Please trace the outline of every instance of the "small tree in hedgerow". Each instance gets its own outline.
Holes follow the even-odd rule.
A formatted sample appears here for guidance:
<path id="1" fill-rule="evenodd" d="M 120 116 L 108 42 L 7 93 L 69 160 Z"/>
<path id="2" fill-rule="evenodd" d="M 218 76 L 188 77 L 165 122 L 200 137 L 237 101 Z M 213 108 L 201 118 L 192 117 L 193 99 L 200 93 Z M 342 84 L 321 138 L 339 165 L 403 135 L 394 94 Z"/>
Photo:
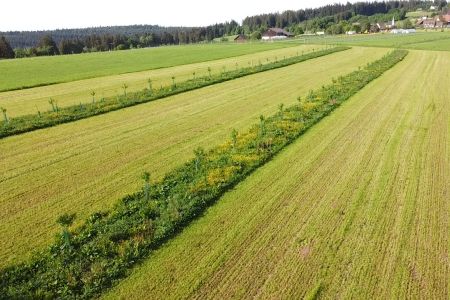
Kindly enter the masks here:
<path id="1" fill-rule="evenodd" d="M 70 236 L 69 228 L 73 223 L 76 217 L 76 214 L 71 214 L 65 213 L 57 218 L 56 222 L 62 226 L 63 227 L 63 231 L 62 236 L 66 247 L 70 247 Z"/>
<path id="2" fill-rule="evenodd" d="M 91 91 L 90 95 L 92 96 L 92 103 L 95 103 L 95 98 L 96 92 L 95 91 Z"/>
<path id="3" fill-rule="evenodd" d="M 238 133 L 236 129 L 233 129 L 231 133 L 232 144 L 232 148 L 235 149 L 237 144 L 237 139 Z"/>
<path id="4" fill-rule="evenodd" d="M 49 103 L 52 107 L 52 111 L 55 112 L 57 111 L 56 102 L 53 98 L 50 98 L 48 102 L 49 102 Z"/>
<path id="5" fill-rule="evenodd" d="M 279 106 L 279 115 L 281 120 L 283 120 L 284 106 L 284 105 L 282 102 Z"/>
<path id="6" fill-rule="evenodd" d="M 203 161 L 204 161 L 206 154 L 203 148 L 200 147 L 194 150 L 195 160 L 195 167 L 196 171 L 199 171 L 200 168 Z"/>
<path id="7" fill-rule="evenodd" d="M 144 172 L 142 176 L 142 178 L 144 181 L 144 187 L 143 187 L 145 198 L 148 202 L 149 198 L 150 190 L 150 173 L 148 172 Z"/>
<path id="8" fill-rule="evenodd" d="M 0 109 L 2 112 L 4 120 L 6 124 L 10 122 L 9 121 L 6 111 L 7 112 L 6 108 L 0 107 Z"/>
<path id="9" fill-rule="evenodd" d="M 260 115 L 260 135 L 261 137 L 265 135 L 265 119 L 263 115 Z"/>

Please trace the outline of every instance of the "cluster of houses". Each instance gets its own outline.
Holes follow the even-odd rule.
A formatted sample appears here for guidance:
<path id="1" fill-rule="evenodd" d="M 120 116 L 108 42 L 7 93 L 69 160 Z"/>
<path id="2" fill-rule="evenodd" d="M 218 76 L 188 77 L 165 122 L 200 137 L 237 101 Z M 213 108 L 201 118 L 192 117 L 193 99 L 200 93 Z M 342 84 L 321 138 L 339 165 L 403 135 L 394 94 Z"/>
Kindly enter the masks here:
<path id="1" fill-rule="evenodd" d="M 450 28 L 450 12 L 449 14 L 438 16 L 431 18 L 424 17 L 418 20 L 416 27 L 427 29 L 433 29 Z M 396 25 L 394 18 L 391 22 L 378 22 L 370 25 L 369 33 L 389 32 L 395 34 L 402 34 L 413 33 L 417 31 L 414 29 L 398 29 Z M 268 41 L 271 40 L 279 40 L 293 37 L 295 35 L 281 28 L 270 28 L 262 34 L 262 40 Z M 244 42 L 248 39 L 246 35 L 240 34 L 235 37 L 234 40 L 236 42 Z M 346 34 L 351 35 L 356 34 L 356 31 L 347 31 Z M 323 32 L 317 32 L 316 35 L 321 35 L 326 34 Z M 357 25 L 360 23 L 355 23 L 351 25 Z"/>
<path id="2" fill-rule="evenodd" d="M 424 17 L 420 18 L 415 26 L 420 27 L 426 29 L 435 29 L 450 28 L 450 14 L 446 14 L 446 15 L 437 16 L 433 18 Z"/>

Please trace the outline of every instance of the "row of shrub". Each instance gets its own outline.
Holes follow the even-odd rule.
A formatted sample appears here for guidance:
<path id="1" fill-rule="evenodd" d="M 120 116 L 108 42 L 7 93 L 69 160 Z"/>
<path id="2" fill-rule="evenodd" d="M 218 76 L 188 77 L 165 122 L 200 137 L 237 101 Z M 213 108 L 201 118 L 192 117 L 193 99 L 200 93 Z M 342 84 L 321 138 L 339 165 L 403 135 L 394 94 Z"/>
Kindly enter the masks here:
<path id="1" fill-rule="evenodd" d="M 219 74 L 212 74 L 210 68 L 208 68 L 209 75 L 198 77 L 193 78 L 184 82 L 176 83 L 174 76 L 172 85 L 154 89 L 149 80 L 149 87 L 140 91 L 127 94 L 127 84 L 123 85 L 124 94 L 113 97 L 103 98 L 95 102 L 95 93 L 92 94 L 92 102 L 69 106 L 60 108 L 54 100 L 50 98 L 51 111 L 41 112 L 38 111 L 37 114 L 26 115 L 13 118 L 8 118 L 5 111 L 3 121 L 0 121 L 0 138 L 49 127 L 82 119 L 120 109 L 144 103 L 200 88 L 249 75 L 287 66 L 333 53 L 350 49 L 347 47 L 335 47 L 333 48 L 312 52 L 298 56 L 291 57 L 264 64 L 260 62 L 256 65 L 229 71 L 224 70 Z"/>
<path id="2" fill-rule="evenodd" d="M 142 190 L 121 199 L 111 211 L 94 213 L 79 228 L 70 228 L 74 216 L 66 215 L 59 218 L 59 222 L 65 226 L 49 249 L 37 254 L 30 262 L 10 267 L 0 271 L 0 294 L 7 298 L 23 297 L 28 298 L 89 298 L 97 296 L 127 274 L 132 266 L 137 262 L 149 256 L 152 250 L 156 248 L 199 215 L 229 189 L 241 181 L 253 171 L 266 162 L 287 145 L 374 79 L 403 59 L 407 54 L 407 50 L 396 50 L 364 67 L 345 76 L 334 79 L 333 83 L 298 99 L 298 104 L 286 108 L 281 104 L 275 114 L 267 118 L 261 116 L 259 122 L 245 132 L 239 133 L 233 130 L 228 141 L 207 151 L 200 148 L 194 152 L 194 158 L 170 172 L 162 180 L 152 182 L 148 173 L 143 175 L 143 186 Z"/>

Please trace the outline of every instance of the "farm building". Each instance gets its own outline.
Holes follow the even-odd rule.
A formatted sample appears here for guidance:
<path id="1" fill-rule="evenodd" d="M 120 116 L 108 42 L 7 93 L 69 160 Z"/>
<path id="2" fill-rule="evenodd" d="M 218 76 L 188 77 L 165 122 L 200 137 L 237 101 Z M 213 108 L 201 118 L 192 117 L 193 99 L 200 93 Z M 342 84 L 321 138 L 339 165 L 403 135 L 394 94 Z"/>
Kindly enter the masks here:
<path id="1" fill-rule="evenodd" d="M 416 25 L 421 27 L 425 29 L 435 29 L 449 27 L 450 23 L 450 15 L 445 15 L 434 18 L 423 18 L 418 21 Z"/>
<path id="2" fill-rule="evenodd" d="M 238 35 L 234 38 L 234 42 L 239 43 L 243 43 L 247 41 L 248 40 L 247 36 L 243 35 L 244 34 L 240 34 Z"/>
<path id="3" fill-rule="evenodd" d="M 377 24 L 372 24 L 371 23 L 369 32 L 372 33 L 376 33 L 380 32 L 380 29 Z"/>
<path id="4" fill-rule="evenodd" d="M 269 40 L 284 39 L 295 36 L 291 33 L 286 31 L 286 30 L 279 28 L 269 28 L 267 31 L 262 34 L 262 40 Z"/>
<path id="5" fill-rule="evenodd" d="M 435 28 L 436 24 L 436 20 L 434 19 L 427 19 L 423 20 L 422 24 L 424 28 Z"/>
<path id="6" fill-rule="evenodd" d="M 395 29 L 391 30 L 391 33 L 394 34 L 405 34 L 416 33 L 416 30 L 414 29 Z"/>

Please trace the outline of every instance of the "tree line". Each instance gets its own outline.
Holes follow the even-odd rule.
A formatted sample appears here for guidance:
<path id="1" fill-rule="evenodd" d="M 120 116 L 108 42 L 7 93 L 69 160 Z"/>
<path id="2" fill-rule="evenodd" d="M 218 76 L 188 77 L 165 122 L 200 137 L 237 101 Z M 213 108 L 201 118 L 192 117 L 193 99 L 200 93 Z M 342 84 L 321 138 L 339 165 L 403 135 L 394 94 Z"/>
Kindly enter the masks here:
<path id="1" fill-rule="evenodd" d="M 66 29 L 49 31 L 23 32 L 0 32 L 0 58 L 7 58 L 65 54 L 73 54 L 85 52 L 107 51 L 159 46 L 208 42 L 216 38 L 236 34 L 245 34 L 255 39 L 261 38 L 261 34 L 268 28 L 273 27 L 285 28 L 295 34 L 301 34 L 309 32 L 325 31 L 330 34 L 340 34 L 350 30 L 361 32 L 369 31 L 371 23 L 382 21 L 397 20 L 404 20 L 407 11 L 413 11 L 418 9 L 427 10 L 433 4 L 439 12 L 447 10 L 449 4 L 444 0 L 427 1 L 423 0 L 363 2 L 327 5 L 312 9 L 290 10 L 280 13 L 272 13 L 246 17 L 241 26 L 235 21 L 222 23 L 204 27 L 163 27 L 152 25 L 115 26 L 107 27 L 99 27 L 80 29 Z M 404 22 L 401 26 L 408 27 L 413 26 L 408 22 Z"/>
<path id="2" fill-rule="evenodd" d="M 245 18 L 242 26 L 251 31 L 257 30 L 263 27 L 273 27 L 286 28 L 306 21 L 326 19 L 335 23 L 344 20 L 349 20 L 356 15 L 371 16 L 378 14 L 387 14 L 394 10 L 409 11 L 420 9 L 427 10 L 431 5 L 435 5 L 439 11 L 447 6 L 447 1 L 443 0 L 427 1 L 417 0 L 403 1 L 361 2 L 341 4 L 337 3 L 312 9 L 303 9 L 295 11 L 290 10 L 279 13 L 273 13 L 257 15 Z M 325 29 L 323 25 L 321 29 Z"/>
<path id="3" fill-rule="evenodd" d="M 198 43 L 206 41 L 211 41 L 215 38 L 233 34 L 239 34 L 241 29 L 239 25 L 236 21 L 233 21 L 204 27 L 163 27 L 148 25 L 116 26 L 81 29 L 69 29 L 50 31 L 26 32 L 12 32 L 0 33 L 1 38 L 0 43 L 0 58 L 16 58 L 35 56 L 66 54 L 75 54 L 85 52 L 90 52 L 120 50 L 168 45 Z M 13 55 L 10 50 L 6 51 L 6 47 L 15 49 Z"/>

